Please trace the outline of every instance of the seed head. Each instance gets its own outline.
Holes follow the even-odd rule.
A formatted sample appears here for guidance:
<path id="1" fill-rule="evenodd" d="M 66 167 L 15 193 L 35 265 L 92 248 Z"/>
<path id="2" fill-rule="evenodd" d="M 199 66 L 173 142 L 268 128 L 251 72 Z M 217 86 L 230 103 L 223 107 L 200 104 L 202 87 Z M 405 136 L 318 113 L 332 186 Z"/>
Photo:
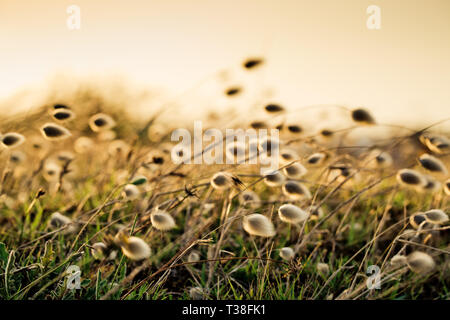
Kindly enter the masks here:
<path id="1" fill-rule="evenodd" d="M 285 204 L 281 206 L 280 207 L 278 211 L 279 217 L 283 222 L 294 224 L 300 223 L 304 221 L 308 218 L 308 214 L 307 212 L 292 204 Z"/>
<path id="2" fill-rule="evenodd" d="M 328 275 L 330 271 L 329 265 L 325 263 L 319 262 L 316 267 L 318 272 L 324 275 Z"/>
<path id="3" fill-rule="evenodd" d="M 2 145 L 7 148 L 13 148 L 17 147 L 22 144 L 25 140 L 25 137 L 19 133 L 11 132 L 12 133 L 7 133 L 3 135 L 0 135 L 0 140 Z"/>
<path id="4" fill-rule="evenodd" d="M 251 214 L 243 217 L 243 227 L 245 231 L 251 235 L 255 236 L 266 237 L 271 237 L 276 234 L 274 226 L 270 220 L 265 216 L 261 214 Z"/>
<path id="5" fill-rule="evenodd" d="M 75 115 L 71 110 L 67 109 L 57 109 L 52 112 L 52 116 L 56 121 L 63 122 L 71 120 L 75 118 Z"/>
<path id="6" fill-rule="evenodd" d="M 423 154 L 419 159 L 419 163 L 420 163 L 422 167 L 429 171 L 434 172 L 441 173 L 445 175 L 448 173 L 447 169 L 443 162 L 437 158 L 431 155 L 427 154 Z"/>
<path id="7" fill-rule="evenodd" d="M 285 260 L 289 261 L 293 259 L 295 255 L 295 253 L 293 249 L 289 247 L 285 247 L 281 249 L 280 248 L 280 253 L 279 253 L 281 258 Z"/>
<path id="8" fill-rule="evenodd" d="M 425 218 L 429 223 L 438 225 L 446 223 L 449 219 L 447 214 L 442 210 L 438 209 L 431 209 L 433 210 L 426 211 L 424 214 Z"/>
<path id="9" fill-rule="evenodd" d="M 70 137 L 71 135 L 70 131 L 64 127 L 54 123 L 45 123 L 41 128 L 41 132 L 44 137 L 45 138 L 49 140 L 62 140 Z"/>
<path id="10" fill-rule="evenodd" d="M 413 252 L 407 256 L 407 263 L 409 267 L 413 272 L 418 273 L 425 274 L 431 272 L 435 267 L 435 263 L 432 257 L 425 253 L 420 251 L 415 251 Z"/>
<path id="11" fill-rule="evenodd" d="M 123 229 L 117 233 L 114 239 L 114 242 L 121 247 L 123 254 L 132 260 L 136 261 L 146 259 L 150 256 L 151 252 L 149 245 L 143 240 L 137 237 L 133 236 L 129 237 L 124 229 Z"/>
<path id="12" fill-rule="evenodd" d="M 290 180 L 283 184 L 282 190 L 285 195 L 295 200 L 301 199 L 304 198 L 309 199 L 311 198 L 311 194 L 309 190 L 302 184 L 296 181 Z"/>
<path id="13" fill-rule="evenodd" d="M 279 186 L 283 184 L 285 180 L 285 176 L 280 173 L 279 171 L 275 171 L 275 172 L 265 175 L 264 180 L 265 184 L 271 187 L 275 187 Z"/>
<path id="14" fill-rule="evenodd" d="M 326 157 L 326 154 L 324 153 L 315 153 L 311 155 L 306 159 L 306 164 L 309 166 L 313 167 L 316 166 L 320 166 L 324 161 Z"/>
<path id="15" fill-rule="evenodd" d="M 111 116 L 101 113 L 100 113 L 93 115 L 89 120 L 89 125 L 91 129 L 95 132 L 98 132 L 112 129 L 115 125 L 116 124 L 114 120 Z"/>
<path id="16" fill-rule="evenodd" d="M 163 231 L 167 231 L 176 227 L 175 221 L 174 220 L 172 216 L 166 212 L 161 210 L 157 210 L 151 214 L 151 220 L 153 227 L 154 227 L 158 230 Z"/>
<path id="17" fill-rule="evenodd" d="M 402 169 L 398 171 L 397 176 L 396 176 L 399 183 L 406 186 L 416 187 L 420 187 L 425 186 L 426 182 L 422 174 L 421 174 L 417 171 L 410 169 Z"/>
<path id="18" fill-rule="evenodd" d="M 132 184 L 126 184 L 124 188 L 124 195 L 127 199 L 132 200 L 133 200 L 139 197 L 140 192 L 138 187 L 136 185 Z"/>
<path id="19" fill-rule="evenodd" d="M 308 170 L 301 164 L 297 162 L 296 162 L 291 165 L 287 167 L 283 168 L 283 171 L 286 176 L 291 179 L 297 179 L 303 176 L 307 173 Z"/>
<path id="20" fill-rule="evenodd" d="M 63 215 L 58 212 L 54 212 L 51 216 L 49 223 L 50 227 L 54 229 L 58 229 L 63 227 L 67 227 L 61 232 L 64 234 L 68 234 L 73 233 L 77 231 L 77 227 L 75 223 L 68 217 Z"/>
<path id="21" fill-rule="evenodd" d="M 374 119 L 367 110 L 360 108 L 359 108 L 352 111 L 352 119 L 356 122 L 366 124 L 375 124 L 375 120 Z"/>

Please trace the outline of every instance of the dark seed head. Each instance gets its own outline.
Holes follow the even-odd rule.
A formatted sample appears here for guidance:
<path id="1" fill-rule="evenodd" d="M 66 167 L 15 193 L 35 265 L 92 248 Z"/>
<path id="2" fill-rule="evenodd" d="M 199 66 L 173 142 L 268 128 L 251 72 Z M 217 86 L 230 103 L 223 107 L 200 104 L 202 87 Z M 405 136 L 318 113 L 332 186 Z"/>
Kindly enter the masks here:
<path id="1" fill-rule="evenodd" d="M 233 96 L 238 94 L 243 90 L 239 87 L 234 87 L 227 89 L 225 92 L 225 94 L 229 96 Z"/>
<path id="2" fill-rule="evenodd" d="M 67 105 L 61 104 L 56 104 L 52 107 L 56 110 L 57 109 L 70 109 Z"/>
<path id="3" fill-rule="evenodd" d="M 251 69 L 261 65 L 264 61 L 263 59 L 257 58 L 251 58 L 245 61 L 244 60 L 243 67 L 246 69 Z"/>
<path id="4" fill-rule="evenodd" d="M 279 105 L 275 104 L 269 104 L 265 106 L 265 110 L 270 113 L 274 113 L 284 111 L 284 108 Z"/>
<path id="5" fill-rule="evenodd" d="M 288 130 L 292 133 L 300 133 L 302 132 L 302 128 L 300 126 L 296 125 L 290 125 L 286 127 L 288 128 Z"/>

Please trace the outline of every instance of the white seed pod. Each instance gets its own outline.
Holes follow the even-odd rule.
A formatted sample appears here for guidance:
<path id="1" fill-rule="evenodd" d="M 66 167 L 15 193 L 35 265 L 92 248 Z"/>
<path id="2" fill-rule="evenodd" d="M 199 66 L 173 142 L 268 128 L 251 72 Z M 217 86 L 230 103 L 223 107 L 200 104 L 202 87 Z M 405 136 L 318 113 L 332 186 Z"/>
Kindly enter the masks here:
<path id="1" fill-rule="evenodd" d="M 139 197 L 140 193 L 139 189 L 136 185 L 132 184 L 128 184 L 124 186 L 124 195 L 127 199 L 132 200 L 133 200 Z"/>
<path id="2" fill-rule="evenodd" d="M 21 164 L 25 161 L 27 157 L 25 153 L 21 151 L 17 150 L 13 150 L 15 151 L 12 151 L 9 158 L 12 164 L 17 165 Z"/>
<path id="3" fill-rule="evenodd" d="M 311 167 L 316 167 L 322 165 L 326 158 L 326 154 L 324 153 L 318 152 L 320 153 L 315 153 L 309 156 L 306 160 L 306 164 Z"/>
<path id="4" fill-rule="evenodd" d="M 78 154 L 83 154 L 88 152 L 94 148 L 94 142 L 91 138 L 83 136 L 82 136 L 78 138 L 77 138 L 74 143 L 74 148 L 75 152 L 80 153 Z"/>
<path id="5" fill-rule="evenodd" d="M 265 216 L 261 214 L 251 214 L 243 217 L 243 227 L 245 231 L 251 235 L 255 236 L 266 237 L 271 237 L 276 234 L 274 226 L 270 220 Z"/>
<path id="6" fill-rule="evenodd" d="M 258 195 L 254 192 L 250 190 L 245 190 L 239 194 L 239 202 L 243 205 L 248 205 L 252 208 L 256 208 L 260 206 L 260 201 L 261 201 Z"/>
<path id="7" fill-rule="evenodd" d="M 265 184 L 270 187 L 277 187 L 281 185 L 285 182 L 286 179 L 284 175 L 279 171 L 276 171 L 269 174 L 265 175 L 264 180 Z"/>
<path id="8" fill-rule="evenodd" d="M 200 260 L 200 256 L 198 252 L 196 251 L 192 251 L 188 256 L 188 262 L 192 263 L 197 262 Z"/>
<path id="9" fill-rule="evenodd" d="M 297 179 L 303 176 L 307 173 L 308 170 L 301 164 L 297 162 L 292 164 L 287 167 L 283 168 L 283 172 L 288 178 L 293 179 Z"/>
<path id="10" fill-rule="evenodd" d="M 316 267 L 318 272 L 324 275 L 328 275 L 330 271 L 330 269 L 328 264 L 319 262 Z"/>
<path id="11" fill-rule="evenodd" d="M 445 181 L 444 186 L 444 190 L 447 195 L 450 195 L 450 179 L 449 179 Z"/>
<path id="12" fill-rule="evenodd" d="M 154 227 L 158 230 L 163 231 L 167 231 L 172 229 L 176 227 L 176 224 L 172 216 L 166 212 L 161 210 L 157 210 L 151 214 L 151 220 L 153 227 Z"/>
<path id="13" fill-rule="evenodd" d="M 59 229 L 63 227 L 66 227 L 62 231 L 63 234 L 68 234 L 76 232 L 78 228 L 76 224 L 68 217 L 63 215 L 58 212 L 54 212 L 51 216 L 49 222 L 49 226 L 54 229 Z"/>
<path id="14" fill-rule="evenodd" d="M 411 225 L 414 229 L 418 229 L 420 225 L 426 221 L 426 218 L 423 212 L 419 212 L 410 216 L 409 220 Z"/>
<path id="15" fill-rule="evenodd" d="M 424 214 L 426 221 L 432 224 L 438 225 L 446 223 L 449 219 L 447 214 L 442 210 L 438 209 L 431 209 L 433 210 L 426 211 Z"/>
<path id="16" fill-rule="evenodd" d="M 13 132 L 12 132 L 1 135 L 0 142 L 1 140 L 1 145 L 6 148 L 14 148 L 19 146 L 25 141 L 25 137 L 21 134 Z"/>
<path id="17" fill-rule="evenodd" d="M 244 185 L 238 177 L 227 172 L 219 172 L 215 174 L 214 174 L 210 182 L 213 188 L 219 190 L 224 190 L 228 189 L 232 187 L 236 187 L 238 188 Z"/>
<path id="18" fill-rule="evenodd" d="M 295 253 L 293 249 L 289 247 L 285 247 L 281 249 L 279 254 L 281 258 L 288 261 L 292 260 L 295 256 Z"/>
<path id="19" fill-rule="evenodd" d="M 446 175 L 448 172 L 446 167 L 443 162 L 439 159 L 431 155 L 427 154 L 424 154 L 420 156 L 419 161 L 420 165 L 427 170 L 432 172 L 439 173 Z"/>
<path id="20" fill-rule="evenodd" d="M 287 223 L 295 224 L 300 223 L 304 221 L 308 218 L 308 213 L 300 208 L 292 204 L 283 204 L 278 210 L 278 212 L 280 220 Z"/>
<path id="21" fill-rule="evenodd" d="M 390 261 L 391 265 L 398 266 L 406 265 L 407 263 L 407 257 L 403 255 L 398 254 L 394 256 L 393 256 Z"/>
<path id="22" fill-rule="evenodd" d="M 140 238 L 132 236 L 133 237 L 129 237 L 124 229 L 123 229 L 117 233 L 114 239 L 114 241 L 117 245 L 121 247 L 123 254 L 132 260 L 136 261 L 145 259 L 149 257 L 151 253 L 150 247 L 145 241 Z"/>
<path id="23" fill-rule="evenodd" d="M 292 199 L 296 200 L 305 198 L 307 199 L 311 199 L 311 194 L 307 187 L 297 181 L 289 180 L 283 184 L 282 189 L 282 190 L 284 194 Z"/>
<path id="24" fill-rule="evenodd" d="M 75 118 L 75 114 L 69 109 L 65 109 L 61 108 L 62 109 L 57 109 L 53 110 L 52 115 L 53 119 L 57 120 L 55 121 L 63 122 L 72 120 Z"/>
<path id="25" fill-rule="evenodd" d="M 418 273 L 425 274 L 431 272 L 435 267 L 435 263 L 432 257 L 425 253 L 420 251 L 415 251 L 413 252 L 407 256 L 407 262 L 408 266 L 413 272 Z"/>
<path id="26" fill-rule="evenodd" d="M 45 180 L 49 182 L 54 182 L 59 180 L 62 169 L 60 165 L 55 162 L 51 161 L 46 161 L 43 167 L 42 173 Z"/>
<path id="27" fill-rule="evenodd" d="M 426 185 L 426 181 L 423 176 L 422 174 L 421 174 L 417 171 L 410 169 L 402 169 L 400 170 L 399 170 L 396 176 L 398 182 L 402 185 L 408 186 L 411 187 L 420 188 Z"/>
<path id="28" fill-rule="evenodd" d="M 103 259 L 105 254 L 105 249 L 106 251 L 107 247 L 103 242 L 96 242 L 98 243 L 94 243 L 91 247 L 91 254 L 93 258 L 97 260 L 101 260 Z"/>
<path id="29" fill-rule="evenodd" d="M 423 144 L 431 151 L 438 154 L 441 154 L 445 152 L 449 149 L 450 149 L 450 141 L 447 137 L 443 136 L 434 135 L 422 134 L 419 139 Z"/>
<path id="30" fill-rule="evenodd" d="M 106 114 L 102 113 L 100 113 L 93 115 L 89 120 L 89 125 L 92 131 L 97 132 L 103 131 L 112 129 L 115 125 L 116 124 L 113 118 L 110 116 Z"/>
<path id="31" fill-rule="evenodd" d="M 114 157 L 118 156 L 122 156 L 123 157 L 128 155 L 131 149 L 128 143 L 120 139 L 118 139 L 110 142 L 108 146 L 108 153 L 112 156 Z"/>
<path id="32" fill-rule="evenodd" d="M 54 141 L 66 139 L 70 137 L 71 135 L 70 131 L 64 127 L 54 123 L 45 123 L 40 129 L 43 136 L 48 140 Z"/>

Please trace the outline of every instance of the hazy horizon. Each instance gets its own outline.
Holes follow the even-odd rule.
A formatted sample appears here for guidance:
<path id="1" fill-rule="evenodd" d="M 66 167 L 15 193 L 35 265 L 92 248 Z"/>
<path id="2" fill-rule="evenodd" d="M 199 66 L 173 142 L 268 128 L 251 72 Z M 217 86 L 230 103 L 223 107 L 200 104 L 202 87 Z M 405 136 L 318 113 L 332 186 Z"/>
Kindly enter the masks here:
<path id="1" fill-rule="evenodd" d="M 266 59 L 266 66 L 250 81 L 261 90 L 270 89 L 272 93 L 270 98 L 292 109 L 302 106 L 324 104 L 338 104 L 350 106 L 363 106 L 371 110 L 383 120 L 401 122 L 436 121 L 450 116 L 450 42 L 444 40 L 450 38 L 450 2 L 444 0 L 422 1 L 351 0 L 335 2 L 331 0 L 313 1 L 231 1 L 227 2 L 198 0 L 186 1 L 104 1 L 59 1 L 41 0 L 30 3 L 22 0 L 0 0 L 0 101 L 11 109 L 30 108 L 33 103 L 33 99 L 13 100 L 9 98 L 28 87 L 40 92 L 55 74 L 85 78 L 96 77 L 110 78 L 119 77 L 137 87 L 159 92 L 164 98 L 169 100 L 199 83 L 203 78 L 232 66 L 226 86 L 245 82 L 236 71 L 243 59 L 250 56 L 260 56 Z M 81 30 L 69 30 L 66 25 L 66 8 L 73 3 L 81 8 Z M 366 27 L 367 9 L 372 4 L 381 8 L 381 30 L 370 30 Z M 195 98 L 211 101 L 213 96 L 207 87 L 193 94 Z M 204 108 L 202 103 L 190 108 Z"/>

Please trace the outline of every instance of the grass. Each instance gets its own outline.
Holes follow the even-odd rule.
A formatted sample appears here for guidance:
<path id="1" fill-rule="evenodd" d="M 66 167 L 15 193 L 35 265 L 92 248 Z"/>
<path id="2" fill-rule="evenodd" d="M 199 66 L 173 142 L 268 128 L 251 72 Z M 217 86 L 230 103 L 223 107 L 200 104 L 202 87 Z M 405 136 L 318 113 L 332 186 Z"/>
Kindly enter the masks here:
<path id="1" fill-rule="evenodd" d="M 441 225 L 423 225 L 412 239 L 406 240 L 399 235 L 406 229 L 411 229 L 409 218 L 411 214 L 437 208 L 448 212 L 450 198 L 441 189 L 434 192 L 419 191 L 399 185 L 395 175 L 399 168 L 410 167 L 424 173 L 415 160 L 422 153 L 427 151 L 414 134 L 402 139 L 400 134 L 392 136 L 378 147 L 395 155 L 394 165 L 383 169 L 367 167 L 367 149 L 344 148 L 347 131 L 337 136 L 341 144 L 337 148 L 314 140 L 302 132 L 289 146 L 299 151 L 301 163 L 310 154 L 320 151 L 328 154 L 327 162 L 317 168 L 308 167 L 308 173 L 300 179 L 310 190 L 313 199 L 293 200 L 283 194 L 280 187 L 269 187 L 264 184 L 257 165 L 174 165 L 164 149 L 169 137 L 164 135 L 157 141 L 148 141 L 140 128 L 150 129 L 152 123 L 144 124 L 128 119 L 103 104 L 103 111 L 111 114 L 117 123 L 116 135 L 130 145 L 130 153 L 108 155 L 109 141 L 102 141 L 88 127 L 88 118 L 100 110 L 75 110 L 77 122 L 65 124 L 73 136 L 61 142 L 42 143 L 43 152 L 36 150 L 28 140 L 15 150 L 4 148 L 0 151 L 0 169 L 2 184 L 0 195 L 0 298 L 5 299 L 161 299 L 165 300 L 198 298 L 209 299 L 448 299 L 449 295 L 449 223 Z M 60 165 L 61 169 L 54 180 L 44 178 L 45 163 L 63 149 L 73 151 L 73 143 L 80 136 L 87 136 L 94 140 L 94 148 Z M 143 239 L 151 248 L 152 255 L 143 261 L 130 260 L 111 239 L 123 226 L 132 235 Z M 296 226 L 279 221 L 277 210 L 283 203 L 293 203 L 306 210 L 312 204 L 321 206 L 325 215 Z M 417 250 L 425 252 L 437 263 L 433 271 L 422 274 L 412 272 L 407 265 L 393 266 L 389 261 L 396 253 L 406 255 Z M 272 219 L 277 235 L 271 238 L 252 237 L 242 229 L 242 216 L 252 213 L 261 213 Z M 41 109 L 37 114 L 5 120 L 2 130 L 18 131 L 26 137 L 36 132 L 24 125 L 25 121 L 48 122 L 48 116 Z M 215 173 L 226 170 L 241 180 L 246 187 L 217 191 L 208 183 Z M 158 231 L 150 224 L 150 215 L 156 207 L 163 208 L 175 219 L 177 228 L 164 232 Z M 64 233 L 65 226 L 52 226 L 49 222 L 54 211 L 70 217 L 78 227 L 75 233 Z M 368 290 L 366 270 L 371 264 L 380 267 L 381 290 Z M 260 198 L 255 209 L 238 201 L 238 195 L 246 188 L 255 191 Z M 69 278 L 65 271 L 72 265 L 79 267 L 81 274 L 80 289 L 68 289 Z M 141 191 L 137 199 L 129 200 L 123 194 L 124 185 L 132 183 L 138 174 L 147 177 L 134 182 Z M 351 170 L 349 175 L 339 175 L 334 179 L 328 179 L 332 166 L 342 162 Z M 102 259 L 95 259 L 90 249 L 95 242 L 104 242 L 108 247 Z M 295 249 L 296 255 L 292 261 L 281 260 L 278 250 L 288 246 Z M 27 160 L 18 164 L 11 163 L 9 157 L 17 149 L 27 153 Z M 165 160 L 163 164 L 150 163 L 148 155 L 157 150 Z M 199 252 L 201 261 L 189 262 L 186 258 L 193 249 Z M 331 271 L 327 275 L 317 271 L 318 262 L 326 263 Z M 192 288 L 200 288 L 201 297 L 193 296 Z M 448 161 L 448 152 L 438 156 L 444 162 Z M 281 139 L 291 139 L 290 132 L 286 138 L 282 130 Z M 306 145 L 309 152 L 300 151 Z M 446 177 L 435 178 L 443 182 Z"/>

